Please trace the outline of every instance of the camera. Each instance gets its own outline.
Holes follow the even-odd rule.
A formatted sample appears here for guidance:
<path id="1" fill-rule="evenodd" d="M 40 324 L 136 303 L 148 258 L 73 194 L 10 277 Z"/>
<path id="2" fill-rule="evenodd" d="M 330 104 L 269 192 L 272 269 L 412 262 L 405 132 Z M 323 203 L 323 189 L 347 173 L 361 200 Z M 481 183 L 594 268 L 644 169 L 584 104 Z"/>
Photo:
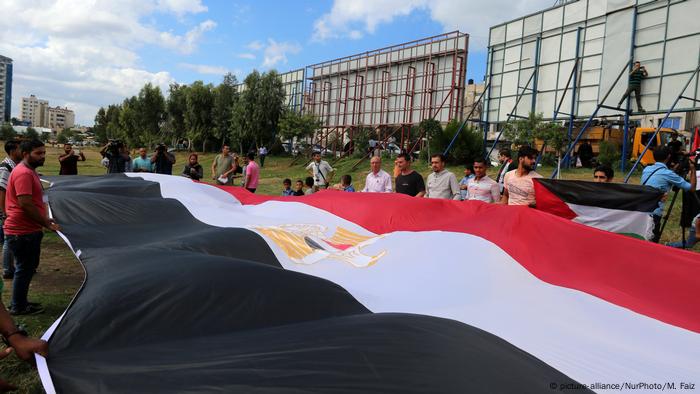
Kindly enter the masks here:
<path id="1" fill-rule="evenodd" d="M 696 168 L 700 168 L 699 164 L 700 162 L 700 148 L 694 152 L 681 155 L 678 155 L 675 159 L 674 157 L 673 163 L 677 164 L 677 167 L 675 167 L 674 172 L 683 177 L 687 174 L 690 169 L 690 162 L 692 159 Z"/>
<path id="2" fill-rule="evenodd" d="M 156 146 L 155 151 L 159 154 L 161 154 L 166 152 L 166 146 L 164 143 L 160 143 Z"/>
<path id="3" fill-rule="evenodd" d="M 108 139 L 108 144 L 107 151 L 111 154 L 115 156 L 119 154 L 120 153 L 120 149 L 124 146 L 124 144 L 121 140 L 117 139 L 110 139 L 109 141 Z"/>

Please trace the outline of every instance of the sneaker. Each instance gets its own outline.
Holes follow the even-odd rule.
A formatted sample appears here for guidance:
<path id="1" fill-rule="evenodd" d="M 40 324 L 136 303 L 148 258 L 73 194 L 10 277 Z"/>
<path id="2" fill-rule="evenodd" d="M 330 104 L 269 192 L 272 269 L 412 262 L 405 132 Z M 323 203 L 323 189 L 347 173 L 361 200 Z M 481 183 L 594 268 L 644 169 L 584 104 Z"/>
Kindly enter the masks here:
<path id="1" fill-rule="evenodd" d="M 31 315 L 43 313 L 44 309 L 40 307 L 29 305 L 26 306 L 26 307 L 20 310 L 12 309 L 10 310 L 10 314 L 14 316 L 21 315 Z"/>
<path id="2" fill-rule="evenodd" d="M 27 303 L 29 306 L 38 307 L 36 308 L 41 308 L 42 306 L 42 304 L 37 302 L 29 302 Z"/>
<path id="3" fill-rule="evenodd" d="M 3 273 L 3 279 L 13 279 L 14 277 L 14 273 Z"/>

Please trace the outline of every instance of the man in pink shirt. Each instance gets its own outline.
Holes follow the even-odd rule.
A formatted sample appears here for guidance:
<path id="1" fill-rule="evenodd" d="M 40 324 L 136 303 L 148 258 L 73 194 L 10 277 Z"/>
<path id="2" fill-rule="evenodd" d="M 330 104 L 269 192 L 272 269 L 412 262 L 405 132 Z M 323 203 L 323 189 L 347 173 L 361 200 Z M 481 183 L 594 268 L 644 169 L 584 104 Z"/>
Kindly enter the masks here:
<path id="1" fill-rule="evenodd" d="M 28 302 L 27 297 L 31 280 L 39 264 L 41 241 L 43 237 L 43 227 L 56 232 L 60 228 L 53 220 L 48 218 L 43 200 L 43 190 L 35 168 L 44 165 L 46 151 L 43 143 L 38 140 L 22 141 L 20 147 L 23 159 L 21 163 L 17 165 L 10 175 L 6 192 L 5 209 L 7 216 L 3 226 L 4 231 L 9 247 L 16 259 L 16 264 L 10 309 L 11 315 L 23 315 L 41 313 L 43 310 L 40 305 Z"/>
<path id="2" fill-rule="evenodd" d="M 541 178 L 542 176 L 533 170 L 536 160 L 537 150 L 528 146 L 522 146 L 518 152 L 518 168 L 507 173 L 504 178 L 504 191 L 500 203 L 510 205 L 526 205 L 531 207 L 535 207 L 535 196 L 533 178 Z"/>
<path id="3" fill-rule="evenodd" d="M 259 181 L 260 169 L 255 160 L 255 153 L 251 152 L 247 154 L 245 159 L 246 167 L 244 183 L 244 188 L 254 194 L 258 186 Z"/>

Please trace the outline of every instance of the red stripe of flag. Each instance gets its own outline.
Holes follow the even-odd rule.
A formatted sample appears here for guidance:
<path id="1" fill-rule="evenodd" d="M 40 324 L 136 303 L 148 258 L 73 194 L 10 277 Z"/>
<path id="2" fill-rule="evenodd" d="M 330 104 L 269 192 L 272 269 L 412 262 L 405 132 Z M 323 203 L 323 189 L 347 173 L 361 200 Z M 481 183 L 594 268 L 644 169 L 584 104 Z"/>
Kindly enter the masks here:
<path id="1" fill-rule="evenodd" d="M 237 187 L 220 187 L 245 204 L 260 204 L 268 201 L 299 202 L 318 208 L 355 223 L 379 235 L 397 231 L 451 231 L 476 235 L 495 243 L 535 276 L 548 283 L 579 290 L 653 318 L 700 333 L 700 259 L 697 253 L 674 249 L 581 225 L 562 218 L 525 207 L 442 200 L 418 199 L 398 194 L 356 193 L 325 191 L 302 197 L 282 197 L 256 195 Z"/>

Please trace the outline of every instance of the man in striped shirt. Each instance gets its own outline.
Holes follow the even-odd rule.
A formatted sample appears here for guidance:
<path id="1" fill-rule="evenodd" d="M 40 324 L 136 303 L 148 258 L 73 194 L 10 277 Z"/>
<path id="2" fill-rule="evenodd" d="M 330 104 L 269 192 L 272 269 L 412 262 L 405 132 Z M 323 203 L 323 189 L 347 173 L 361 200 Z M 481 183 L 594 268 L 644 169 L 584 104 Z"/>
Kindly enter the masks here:
<path id="1" fill-rule="evenodd" d="M 641 85 L 642 79 L 648 76 L 646 69 L 641 64 L 638 60 L 633 65 L 633 67 L 629 75 L 628 88 L 618 103 L 618 107 L 621 107 L 625 99 L 633 92 L 635 93 L 635 97 L 638 110 L 638 112 L 645 112 L 642 106 L 641 101 Z"/>
<path id="2" fill-rule="evenodd" d="M 501 197 L 500 188 L 498 183 L 486 175 L 487 164 L 485 160 L 480 158 L 474 160 L 473 167 L 474 173 L 474 177 L 469 180 L 467 186 L 467 198 L 464 200 L 476 200 L 488 203 L 495 203 L 500 201 Z"/>
<path id="3" fill-rule="evenodd" d="M 14 276 L 14 258 L 5 239 L 3 231 L 1 227 L 6 216 L 5 211 L 5 196 L 10 173 L 22 159 L 18 141 L 10 140 L 5 143 L 5 149 L 7 156 L 0 164 L 0 242 L 3 246 L 2 256 L 3 264 L 3 279 L 12 279 Z"/>

